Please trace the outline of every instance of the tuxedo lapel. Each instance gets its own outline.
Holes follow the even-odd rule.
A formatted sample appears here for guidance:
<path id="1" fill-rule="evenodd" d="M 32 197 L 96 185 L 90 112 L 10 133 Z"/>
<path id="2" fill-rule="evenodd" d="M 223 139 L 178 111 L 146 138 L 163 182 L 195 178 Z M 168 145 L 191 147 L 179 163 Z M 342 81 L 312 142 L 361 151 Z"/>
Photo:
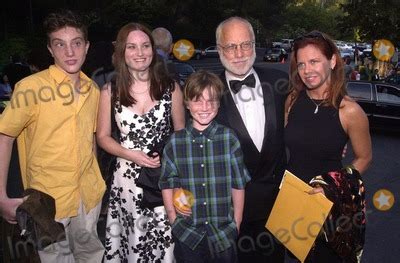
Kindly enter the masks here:
<path id="1" fill-rule="evenodd" d="M 275 99 L 274 94 L 272 89 L 274 88 L 272 83 L 268 81 L 268 77 L 264 74 L 260 73 L 256 70 L 257 74 L 258 74 L 263 92 L 264 107 L 265 113 L 265 119 L 264 138 L 262 147 L 261 152 L 263 155 L 268 149 L 268 145 L 271 145 L 271 140 L 275 135 L 277 124 Z"/>
<path id="2" fill-rule="evenodd" d="M 228 84 L 225 77 L 224 71 L 221 75 L 221 79 L 225 86 L 224 94 L 221 100 L 220 110 L 224 112 L 223 116 L 228 119 L 226 120 L 229 124 L 229 127 L 233 128 L 239 137 L 242 138 L 241 142 L 246 141 L 251 142 L 252 146 L 250 147 L 253 148 L 253 146 L 258 153 L 258 151 L 253 141 L 250 136 L 241 116 L 238 110 L 235 102 L 233 98 L 229 89 Z"/>

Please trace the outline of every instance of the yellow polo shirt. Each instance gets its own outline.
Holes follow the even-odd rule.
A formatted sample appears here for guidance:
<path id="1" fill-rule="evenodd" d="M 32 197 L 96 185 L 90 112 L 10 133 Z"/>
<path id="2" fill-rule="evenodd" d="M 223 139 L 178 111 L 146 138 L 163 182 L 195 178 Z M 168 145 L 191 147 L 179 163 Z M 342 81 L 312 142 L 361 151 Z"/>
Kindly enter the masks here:
<path id="1" fill-rule="evenodd" d="M 69 78 L 63 71 L 54 66 L 50 66 L 49 69 L 39 72 L 24 79 L 17 83 L 10 102 L 0 117 L 0 133 L 17 138 L 22 178 L 25 189 L 32 188 L 45 192 L 52 196 L 56 202 L 56 219 L 77 216 L 81 199 L 87 212 L 96 206 L 101 200 L 105 190 L 105 184 L 100 172 L 93 148 L 100 91 L 95 83 L 84 74 L 80 72 L 81 88 L 78 92 L 79 96 L 74 96 L 73 87 Z"/>

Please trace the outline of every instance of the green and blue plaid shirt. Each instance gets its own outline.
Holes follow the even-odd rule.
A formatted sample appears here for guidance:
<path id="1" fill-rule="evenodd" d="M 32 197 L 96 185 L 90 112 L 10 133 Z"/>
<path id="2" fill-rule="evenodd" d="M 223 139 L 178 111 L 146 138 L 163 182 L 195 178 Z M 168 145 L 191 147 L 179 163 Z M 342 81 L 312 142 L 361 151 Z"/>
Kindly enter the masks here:
<path id="1" fill-rule="evenodd" d="M 237 236 L 237 229 L 233 218 L 232 195 L 232 189 L 243 189 L 250 178 L 249 174 L 244 164 L 239 141 L 232 130 L 213 121 L 204 131 L 200 132 L 192 127 L 191 123 L 184 129 L 173 134 L 164 149 L 162 161 L 162 170 L 159 185 L 161 189 L 182 188 L 191 192 L 194 197 L 194 203 L 192 207 L 192 214 L 189 218 L 179 215 L 172 226 L 172 232 L 174 236 L 194 250 L 201 240 L 206 235 L 218 253 L 228 248 L 234 243 Z"/>

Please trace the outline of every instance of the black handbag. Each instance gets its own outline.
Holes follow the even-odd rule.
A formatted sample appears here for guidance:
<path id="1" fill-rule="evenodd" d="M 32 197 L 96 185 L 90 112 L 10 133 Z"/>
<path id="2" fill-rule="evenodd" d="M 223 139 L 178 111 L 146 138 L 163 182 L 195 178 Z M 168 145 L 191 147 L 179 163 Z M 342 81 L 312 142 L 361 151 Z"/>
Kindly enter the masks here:
<path id="1" fill-rule="evenodd" d="M 334 203 L 331 211 L 323 228 L 326 235 L 328 245 L 346 262 L 355 262 L 357 255 L 363 248 L 365 240 L 366 217 L 365 216 L 365 189 L 361 175 L 355 168 L 350 166 L 337 171 L 333 171 L 313 178 L 310 183 L 313 187 L 318 186 L 323 187 L 326 197 Z"/>
<path id="2" fill-rule="evenodd" d="M 137 181 L 137 186 L 143 188 L 143 194 L 141 202 L 141 207 L 146 208 L 152 209 L 155 207 L 163 205 L 161 190 L 158 186 L 158 182 L 160 178 L 161 174 L 161 167 L 157 168 L 152 168 L 144 167 L 141 171 Z"/>
<path id="3" fill-rule="evenodd" d="M 158 185 L 159 180 L 161 175 L 161 167 L 155 168 L 143 167 L 137 180 L 136 184 L 143 189 L 143 194 L 141 202 L 141 207 L 146 208 L 152 209 L 155 207 L 163 205 L 163 201 L 161 191 Z M 153 156 L 156 154 L 161 157 L 163 148 L 166 142 L 162 141 L 155 146 L 148 154 L 149 156 Z"/>

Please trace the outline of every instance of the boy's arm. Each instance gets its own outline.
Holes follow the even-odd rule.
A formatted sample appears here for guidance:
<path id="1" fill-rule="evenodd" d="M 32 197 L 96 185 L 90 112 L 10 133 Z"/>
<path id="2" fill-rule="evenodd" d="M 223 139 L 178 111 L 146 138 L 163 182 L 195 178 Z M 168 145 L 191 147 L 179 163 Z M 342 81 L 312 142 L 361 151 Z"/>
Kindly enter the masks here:
<path id="1" fill-rule="evenodd" d="M 176 218 L 176 214 L 175 209 L 173 203 L 173 189 L 163 189 L 162 191 L 162 195 L 164 204 L 170 224 L 172 225 Z"/>
<path id="2" fill-rule="evenodd" d="M 8 223 L 12 224 L 16 224 L 16 219 L 15 219 L 17 207 L 23 202 L 23 198 L 8 198 L 6 190 L 9 167 L 13 145 L 15 138 L 0 133 L 0 156 L 2 156 L 0 159 L 0 216 L 4 218 Z"/>
<path id="3" fill-rule="evenodd" d="M 234 211 L 234 219 L 236 223 L 238 231 L 239 232 L 240 231 L 240 227 L 242 220 L 243 211 L 244 205 L 244 199 L 245 193 L 244 189 L 238 189 L 232 188 L 232 199 Z"/>
<path id="4" fill-rule="evenodd" d="M 231 141 L 231 161 L 232 175 L 231 173 L 232 179 L 232 200 L 234 211 L 234 218 L 237 225 L 238 232 L 240 230 L 240 226 L 242 219 L 244 207 L 245 189 L 246 183 L 250 181 L 250 177 L 243 160 L 243 154 L 240 147 L 240 143 L 236 136 L 232 132 Z"/>
<path id="5" fill-rule="evenodd" d="M 12 224 L 16 224 L 15 216 L 17 207 L 28 198 L 8 198 L 6 190 L 7 182 L 9 171 L 9 166 L 14 142 L 16 137 L 27 127 L 37 119 L 34 116 L 38 114 L 38 101 L 34 89 L 37 85 L 36 81 L 24 80 L 26 81 L 21 81 L 16 84 L 11 100 L 1 115 L 0 122 L 0 216 L 2 217 L 8 222 Z"/>
<path id="6" fill-rule="evenodd" d="M 171 140 L 165 146 L 163 152 L 162 159 L 161 174 L 159 182 L 159 186 L 162 191 L 164 206 L 166 210 L 169 220 L 171 224 L 175 221 L 176 217 L 176 213 L 177 211 L 174 205 L 174 197 L 176 192 L 181 189 L 180 182 L 178 174 L 178 170 L 174 161 L 175 157 Z M 178 210 L 178 213 L 185 214 Z"/>

